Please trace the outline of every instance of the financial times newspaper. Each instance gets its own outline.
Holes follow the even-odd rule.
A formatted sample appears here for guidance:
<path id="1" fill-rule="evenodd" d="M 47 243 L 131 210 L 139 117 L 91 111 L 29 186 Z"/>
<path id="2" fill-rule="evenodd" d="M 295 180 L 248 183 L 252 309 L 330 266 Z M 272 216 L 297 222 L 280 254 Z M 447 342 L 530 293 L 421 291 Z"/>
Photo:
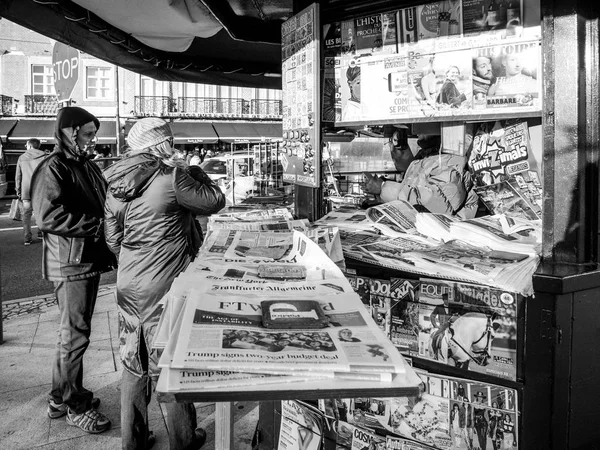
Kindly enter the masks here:
<path id="1" fill-rule="evenodd" d="M 201 252 L 198 265 L 188 268 L 198 276 L 188 294 L 172 363 L 172 368 L 238 371 L 255 371 L 261 369 L 388 373 L 404 373 L 405 364 L 397 350 L 372 319 L 340 270 L 321 250 L 317 245 L 301 233 L 264 233 L 224 230 L 218 230 L 209 236 Z M 261 300 L 279 300 L 284 307 L 293 308 L 296 301 L 317 300 L 329 321 L 327 327 L 319 329 L 267 329 L 262 324 Z M 236 281 L 204 270 L 195 270 L 201 265 L 215 265 L 219 259 L 235 270 L 258 264 L 300 264 L 306 267 L 306 279 L 281 281 L 248 277 Z"/>

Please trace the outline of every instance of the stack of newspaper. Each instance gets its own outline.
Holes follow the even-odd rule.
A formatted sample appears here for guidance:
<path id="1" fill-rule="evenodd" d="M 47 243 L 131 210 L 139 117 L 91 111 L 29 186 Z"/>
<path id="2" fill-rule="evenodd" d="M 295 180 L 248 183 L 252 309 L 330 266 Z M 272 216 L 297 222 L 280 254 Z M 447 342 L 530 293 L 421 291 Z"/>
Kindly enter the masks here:
<path id="1" fill-rule="evenodd" d="M 234 229 L 233 222 L 242 222 L 242 228 L 250 226 L 250 222 L 234 216 L 226 227 L 222 215 L 209 223 L 209 232 L 197 258 L 174 282 L 164 300 L 163 311 L 153 347 L 164 349 L 159 364 L 162 369 L 157 388 L 159 392 L 199 391 L 229 389 L 235 386 L 264 385 L 265 389 L 276 389 L 279 384 L 293 382 L 314 383 L 314 389 L 339 388 L 339 379 L 344 380 L 344 387 L 370 387 L 368 383 L 389 383 L 390 388 L 405 385 L 407 376 L 415 377 L 398 351 L 368 313 L 339 268 L 308 235 L 293 229 L 289 231 L 250 231 Z M 318 304 L 326 319 L 321 327 L 303 326 L 306 322 L 299 320 L 299 325 L 282 329 L 265 327 L 262 301 L 271 301 L 270 312 L 293 318 L 306 319 L 303 308 L 308 302 Z M 253 227 L 261 227 L 273 217 L 255 218 Z M 323 232 L 314 232 L 312 238 L 322 242 Z"/>
<path id="2" fill-rule="evenodd" d="M 533 293 L 532 276 L 538 264 L 541 239 L 540 221 L 497 215 L 461 221 L 454 217 L 437 214 L 419 213 L 407 202 L 399 200 L 370 208 L 363 215 L 383 234 L 374 236 L 358 231 L 351 232 L 346 229 L 341 234 L 343 251 L 346 256 L 369 263 L 417 274 L 435 276 L 461 281 L 480 283 L 520 293 L 527 296 Z M 326 215 L 319 223 L 328 224 Z"/>

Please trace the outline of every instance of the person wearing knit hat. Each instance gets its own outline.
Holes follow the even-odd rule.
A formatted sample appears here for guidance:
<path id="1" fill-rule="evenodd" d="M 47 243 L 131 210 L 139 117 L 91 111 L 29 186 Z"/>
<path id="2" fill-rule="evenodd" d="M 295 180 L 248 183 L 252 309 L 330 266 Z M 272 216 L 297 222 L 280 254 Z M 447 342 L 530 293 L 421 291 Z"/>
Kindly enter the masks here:
<path id="1" fill-rule="evenodd" d="M 107 185 L 98 166 L 87 158 L 88 149 L 94 145 L 100 124 L 97 118 L 84 109 L 76 107 L 65 107 L 58 111 L 55 130 L 55 146 L 53 152 L 40 163 L 32 174 L 30 194 L 34 213 L 38 226 L 44 237 L 43 260 L 43 277 L 54 283 L 60 313 L 59 336 L 52 373 L 52 382 L 47 411 L 48 416 L 53 419 L 64 416 L 69 425 L 76 426 L 89 433 L 99 433 L 110 429 L 111 421 L 97 410 L 100 400 L 94 397 L 92 392 L 83 386 L 83 356 L 90 342 L 91 320 L 94 310 L 101 274 L 116 267 L 116 259 L 107 247 L 104 237 L 104 206 Z"/>
<path id="2" fill-rule="evenodd" d="M 197 166 L 189 166 L 175 155 L 172 146 L 173 133 L 168 123 L 159 118 L 143 118 L 130 129 L 127 139 L 130 148 L 126 157 L 106 169 L 104 173 L 109 185 L 105 206 L 106 240 L 119 262 L 116 291 L 120 319 L 119 329 L 123 370 L 121 384 L 121 432 L 123 448 L 149 449 L 155 439 L 148 427 L 148 405 L 152 394 L 150 379 L 156 381 L 158 357 L 157 351 L 151 347 L 162 309 L 156 307 L 169 290 L 174 279 L 183 271 L 198 252 L 203 237 L 195 219 L 195 215 L 208 215 L 218 211 L 225 205 L 225 198 L 219 187 Z M 196 411 L 193 403 L 171 402 L 164 404 L 170 449 L 199 449 L 207 437 L 203 429 L 197 428 Z"/>

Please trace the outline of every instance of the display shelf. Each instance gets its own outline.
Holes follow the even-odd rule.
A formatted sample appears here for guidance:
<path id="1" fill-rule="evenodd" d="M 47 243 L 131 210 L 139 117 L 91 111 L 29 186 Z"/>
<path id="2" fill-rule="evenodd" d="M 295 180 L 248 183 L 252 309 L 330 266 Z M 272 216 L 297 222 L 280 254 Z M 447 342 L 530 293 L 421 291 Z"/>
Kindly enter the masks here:
<path id="1" fill-rule="evenodd" d="M 479 115 L 467 114 L 448 116 L 437 116 L 418 118 L 409 118 L 366 121 L 345 122 L 342 124 L 337 124 L 336 128 L 340 129 L 352 127 L 363 127 L 366 125 L 391 125 L 395 124 L 430 123 L 459 122 L 468 123 L 518 119 L 537 118 L 542 118 L 542 111 L 531 111 L 514 114 L 514 112 L 505 113 L 481 114 Z"/>

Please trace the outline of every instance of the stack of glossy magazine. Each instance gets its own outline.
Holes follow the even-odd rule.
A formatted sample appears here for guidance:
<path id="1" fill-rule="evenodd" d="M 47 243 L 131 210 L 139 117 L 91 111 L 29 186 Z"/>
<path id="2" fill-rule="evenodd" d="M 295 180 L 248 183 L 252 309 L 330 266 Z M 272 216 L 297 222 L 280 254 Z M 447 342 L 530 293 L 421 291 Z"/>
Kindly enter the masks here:
<path id="1" fill-rule="evenodd" d="M 344 380 L 344 388 L 379 387 L 383 384 L 390 387 L 417 386 L 418 380 L 403 358 L 369 314 L 341 271 L 312 239 L 300 231 L 248 231 L 221 227 L 211 230 L 209 223 L 209 231 L 197 258 L 174 282 L 164 300 L 163 311 L 153 346 L 164 349 L 158 366 L 162 368 L 158 388 L 159 392 L 226 390 L 236 386 L 256 385 L 258 389 L 275 389 L 282 383 L 298 382 L 316 389 L 339 388 L 339 380 Z M 284 325 L 273 325 L 282 316 Z M 272 321 L 265 321 L 266 311 Z"/>

